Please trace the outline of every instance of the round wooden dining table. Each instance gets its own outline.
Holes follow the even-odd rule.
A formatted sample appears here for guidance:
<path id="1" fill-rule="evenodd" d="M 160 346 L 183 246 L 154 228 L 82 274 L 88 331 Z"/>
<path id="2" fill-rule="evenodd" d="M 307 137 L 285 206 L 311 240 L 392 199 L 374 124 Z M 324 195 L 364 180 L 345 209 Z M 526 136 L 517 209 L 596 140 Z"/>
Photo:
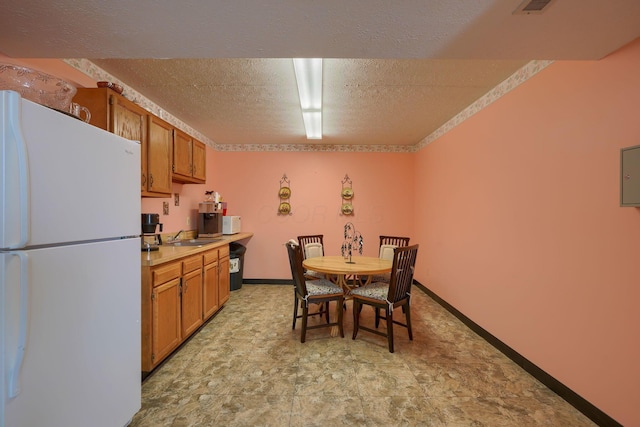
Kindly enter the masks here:
<path id="1" fill-rule="evenodd" d="M 352 257 L 350 263 L 348 259 L 341 256 L 321 256 L 304 259 L 303 264 L 305 269 L 314 271 L 326 274 L 342 287 L 347 295 L 354 286 L 359 285 L 358 276 L 367 277 L 365 284 L 369 283 L 372 275 L 376 275 L 390 272 L 392 268 L 392 261 L 376 257 L 360 256 Z M 351 286 L 349 283 L 349 278 L 351 278 Z"/>
<path id="2" fill-rule="evenodd" d="M 352 288 L 359 285 L 361 277 L 367 277 L 364 285 L 369 284 L 371 280 L 372 275 L 383 274 L 391 271 L 392 267 L 392 261 L 375 257 L 360 256 L 352 257 L 351 259 L 340 256 L 321 256 L 304 259 L 303 263 L 304 268 L 310 270 L 326 274 L 328 278 L 343 288 L 346 297 L 348 297 Z M 337 336 L 339 332 L 339 328 L 335 326 L 331 328 L 331 336 Z M 352 284 L 348 284 L 350 279 Z"/>

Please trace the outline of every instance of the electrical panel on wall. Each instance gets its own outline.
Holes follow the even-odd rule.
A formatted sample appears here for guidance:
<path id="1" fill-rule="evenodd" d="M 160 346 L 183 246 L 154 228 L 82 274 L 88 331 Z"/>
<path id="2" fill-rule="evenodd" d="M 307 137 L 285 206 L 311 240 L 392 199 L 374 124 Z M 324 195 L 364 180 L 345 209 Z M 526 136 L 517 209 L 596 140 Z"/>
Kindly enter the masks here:
<path id="1" fill-rule="evenodd" d="M 640 207 L 640 145 L 636 146 L 621 149 L 621 167 L 620 204 L 621 206 Z"/>

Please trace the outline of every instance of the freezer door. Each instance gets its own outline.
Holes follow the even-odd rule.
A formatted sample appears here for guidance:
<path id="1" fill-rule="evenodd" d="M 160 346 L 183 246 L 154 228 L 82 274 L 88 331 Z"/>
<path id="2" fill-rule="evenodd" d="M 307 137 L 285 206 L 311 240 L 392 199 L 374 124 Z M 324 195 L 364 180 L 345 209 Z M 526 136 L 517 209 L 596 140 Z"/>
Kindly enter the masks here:
<path id="1" fill-rule="evenodd" d="M 140 144 L 102 130 L 69 116 L 21 98 L 14 91 L 0 91 L 0 221 L 0 249 L 10 249 L 129 236 L 140 234 L 140 201 L 139 184 L 140 162 Z"/>
<path id="2" fill-rule="evenodd" d="M 140 367 L 140 311 L 141 307 L 139 242 L 136 238 L 114 241 L 21 251 L 5 252 L 0 255 L 0 278 L 4 296 L 2 303 L 4 342 L 4 406 L 5 426 L 57 427 L 82 426 L 125 426 L 139 409 L 141 400 Z"/>

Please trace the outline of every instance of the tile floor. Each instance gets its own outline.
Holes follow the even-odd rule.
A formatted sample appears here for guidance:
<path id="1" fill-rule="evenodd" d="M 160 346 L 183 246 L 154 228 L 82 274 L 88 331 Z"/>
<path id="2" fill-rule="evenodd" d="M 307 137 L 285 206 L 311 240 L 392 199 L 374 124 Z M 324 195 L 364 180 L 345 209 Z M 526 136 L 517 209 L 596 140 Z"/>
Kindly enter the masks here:
<path id="1" fill-rule="evenodd" d="M 395 328 L 395 353 L 389 354 L 385 338 L 361 331 L 355 341 L 351 339 L 353 321 L 350 301 L 345 314 L 345 338 L 330 337 L 326 328 L 308 331 L 306 344 L 299 343 L 300 323 L 291 331 L 293 291 L 290 285 L 245 285 L 233 293 L 225 308 L 164 364 L 145 380 L 142 389 L 142 408 L 134 418 L 130 426 L 307 426 L 594 426 L 591 421 L 496 350 L 416 287 L 412 301 L 413 341 L 409 341 L 404 328 Z M 365 306 L 362 321 L 371 320 L 373 311 Z"/>

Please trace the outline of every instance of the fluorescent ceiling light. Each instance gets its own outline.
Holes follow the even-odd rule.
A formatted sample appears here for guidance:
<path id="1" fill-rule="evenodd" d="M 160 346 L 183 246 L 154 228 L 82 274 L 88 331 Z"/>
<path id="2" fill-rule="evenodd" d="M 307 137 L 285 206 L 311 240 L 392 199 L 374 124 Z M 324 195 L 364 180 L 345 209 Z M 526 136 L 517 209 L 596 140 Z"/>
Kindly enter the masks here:
<path id="1" fill-rule="evenodd" d="M 305 128 L 308 139 L 322 139 L 322 58 L 294 58 L 293 61 L 298 90 Z"/>
<path id="2" fill-rule="evenodd" d="M 304 111 L 302 112 L 305 129 L 306 129 L 307 139 L 322 139 L 322 113 L 319 111 Z"/>

